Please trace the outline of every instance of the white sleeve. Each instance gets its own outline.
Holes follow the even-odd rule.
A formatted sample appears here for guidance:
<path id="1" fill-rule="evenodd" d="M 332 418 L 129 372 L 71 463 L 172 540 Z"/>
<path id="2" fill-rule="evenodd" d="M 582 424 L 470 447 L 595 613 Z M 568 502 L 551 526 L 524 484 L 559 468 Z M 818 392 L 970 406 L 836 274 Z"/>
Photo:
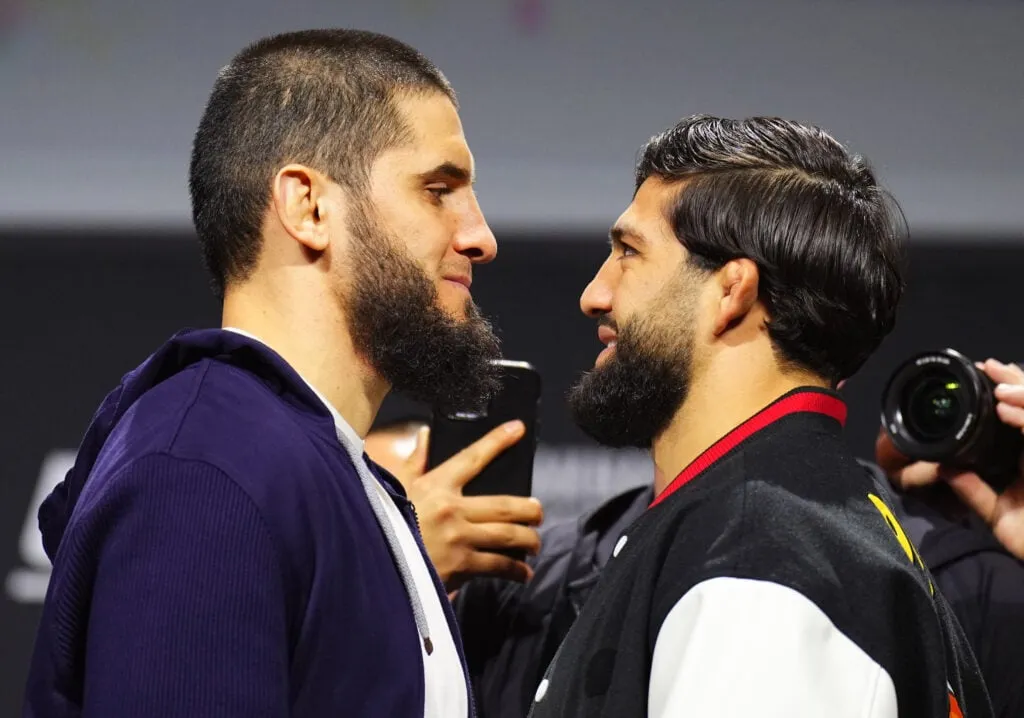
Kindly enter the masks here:
<path id="1" fill-rule="evenodd" d="M 653 654 L 648 698 L 649 718 L 690 715 L 712 718 L 763 716 L 850 718 L 896 718 L 897 702 L 893 681 L 885 670 L 837 628 L 815 604 L 795 590 L 771 582 L 727 577 L 707 580 L 690 589 L 670 611 L 658 633 Z"/>

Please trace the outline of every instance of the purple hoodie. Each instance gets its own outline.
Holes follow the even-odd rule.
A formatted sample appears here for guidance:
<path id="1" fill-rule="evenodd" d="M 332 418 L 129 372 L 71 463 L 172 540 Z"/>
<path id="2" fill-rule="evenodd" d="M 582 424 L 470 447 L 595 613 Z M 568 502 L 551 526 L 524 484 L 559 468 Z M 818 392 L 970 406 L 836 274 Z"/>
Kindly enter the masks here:
<path id="1" fill-rule="evenodd" d="M 27 686 L 24 716 L 39 718 L 121 718 L 229 718 L 362 716 L 383 718 L 423 716 L 423 666 L 418 633 L 406 589 L 350 457 L 338 441 L 332 416 L 301 378 L 273 351 L 240 335 L 217 329 L 178 333 L 105 398 L 83 440 L 74 468 L 43 504 L 39 516 L 44 545 L 54 565 Z M 411 506 L 397 482 L 380 474 L 424 550 Z M 435 584 L 462 656 L 457 628 L 444 589 L 435 574 Z"/>

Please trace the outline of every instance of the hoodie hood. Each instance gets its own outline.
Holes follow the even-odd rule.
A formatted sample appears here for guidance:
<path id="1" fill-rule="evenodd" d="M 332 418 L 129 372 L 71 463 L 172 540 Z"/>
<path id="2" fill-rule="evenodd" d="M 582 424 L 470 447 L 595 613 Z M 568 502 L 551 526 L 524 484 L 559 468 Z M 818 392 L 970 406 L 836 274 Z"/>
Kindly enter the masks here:
<path id="1" fill-rule="evenodd" d="M 214 359 L 241 367 L 261 378 L 287 401 L 301 410 L 314 415 L 327 435 L 334 436 L 334 422 L 328 410 L 296 372 L 277 354 L 261 343 L 237 333 L 218 329 L 184 330 L 173 336 L 139 366 L 125 375 L 117 387 L 106 396 L 95 413 L 79 447 L 74 465 L 41 505 L 38 518 L 44 549 L 49 559 L 53 561 L 73 511 L 88 478 L 108 438 L 125 414 L 147 391 L 199 361 Z"/>

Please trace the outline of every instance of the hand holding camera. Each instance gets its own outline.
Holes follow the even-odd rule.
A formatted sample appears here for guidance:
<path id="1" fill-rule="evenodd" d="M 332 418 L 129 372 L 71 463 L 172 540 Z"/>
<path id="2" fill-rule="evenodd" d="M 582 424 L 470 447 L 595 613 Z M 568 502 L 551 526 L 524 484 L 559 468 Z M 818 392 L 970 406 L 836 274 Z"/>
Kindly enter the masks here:
<path id="1" fill-rule="evenodd" d="M 963 504 L 978 514 L 1010 552 L 1024 560 L 1024 371 L 1020 367 L 991 359 L 975 365 L 958 353 L 949 349 L 915 356 L 895 371 L 883 396 L 882 428 L 876 444 L 876 460 L 897 487 L 904 490 L 927 486 L 945 480 Z"/>

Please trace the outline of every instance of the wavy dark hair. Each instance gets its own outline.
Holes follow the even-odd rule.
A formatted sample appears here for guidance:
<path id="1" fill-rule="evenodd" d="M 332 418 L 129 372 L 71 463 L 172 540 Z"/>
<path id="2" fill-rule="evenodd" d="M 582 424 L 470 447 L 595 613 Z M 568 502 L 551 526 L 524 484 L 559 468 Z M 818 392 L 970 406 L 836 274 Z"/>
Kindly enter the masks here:
<path id="1" fill-rule="evenodd" d="M 737 120 L 697 114 L 652 138 L 641 150 L 635 177 L 637 190 L 650 176 L 681 183 L 667 218 L 695 267 L 712 272 L 736 258 L 750 258 L 760 270 L 759 296 L 769 312 L 768 332 L 778 357 L 784 364 L 809 370 L 835 383 L 854 374 L 894 327 L 903 288 L 905 220 L 897 203 L 878 183 L 868 163 L 820 128 L 770 116 Z"/>

